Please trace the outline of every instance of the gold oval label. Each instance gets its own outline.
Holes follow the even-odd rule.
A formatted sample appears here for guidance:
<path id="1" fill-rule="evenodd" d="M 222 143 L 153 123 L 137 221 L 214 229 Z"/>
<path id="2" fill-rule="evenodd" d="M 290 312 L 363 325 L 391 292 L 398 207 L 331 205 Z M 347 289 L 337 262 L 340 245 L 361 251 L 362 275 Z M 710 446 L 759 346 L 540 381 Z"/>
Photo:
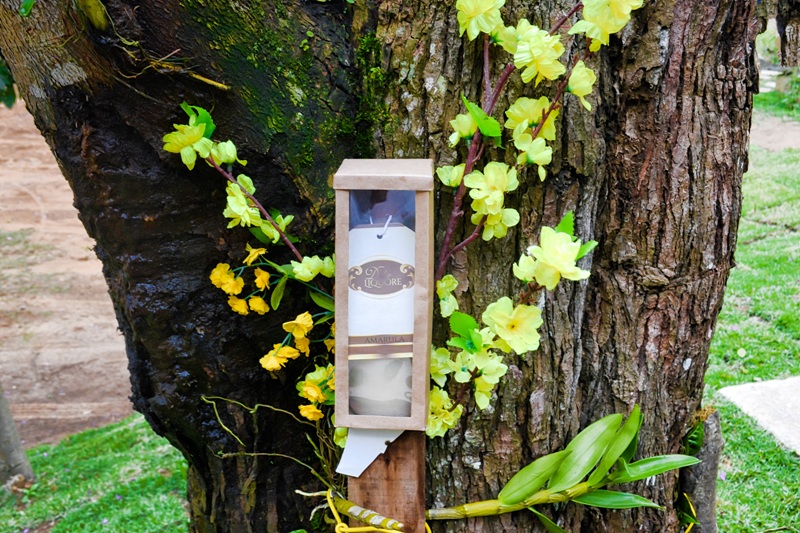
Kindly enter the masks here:
<path id="1" fill-rule="evenodd" d="M 349 268 L 349 286 L 354 290 L 377 295 L 385 295 L 394 293 L 414 286 L 415 269 L 412 265 L 404 264 L 389 260 L 376 260 Z"/>

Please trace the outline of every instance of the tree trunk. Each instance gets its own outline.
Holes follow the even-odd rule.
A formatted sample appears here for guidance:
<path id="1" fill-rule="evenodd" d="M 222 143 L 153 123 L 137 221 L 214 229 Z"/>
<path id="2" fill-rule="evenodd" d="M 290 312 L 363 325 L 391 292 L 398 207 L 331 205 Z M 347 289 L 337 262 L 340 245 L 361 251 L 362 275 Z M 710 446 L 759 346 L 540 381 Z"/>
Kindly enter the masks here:
<path id="1" fill-rule="evenodd" d="M 10 478 L 19 475 L 23 476 L 25 480 L 30 481 L 34 479 L 34 474 L 21 443 L 2 384 L 0 382 L 0 486 L 4 485 Z"/>
<path id="2" fill-rule="evenodd" d="M 796 0 L 778 0 L 776 19 L 781 43 L 781 66 L 794 67 L 800 66 L 800 1 Z"/>
<path id="3" fill-rule="evenodd" d="M 460 110 L 460 93 L 479 101 L 481 48 L 459 38 L 454 1 L 394 0 L 316 3 L 293 0 L 248 3 L 108 0 L 105 4 L 114 26 L 102 32 L 82 19 L 71 3 L 38 2 L 28 20 L 16 14 L 17 1 L 0 0 L 0 47 L 18 82 L 23 96 L 73 188 L 83 223 L 96 243 L 128 349 L 134 404 L 190 461 L 189 498 L 195 531 L 289 531 L 307 523 L 309 506 L 292 491 L 317 487 L 306 472 L 288 460 L 258 458 L 218 459 L 217 451 L 238 451 L 237 443 L 223 432 L 202 394 L 295 409 L 297 367 L 274 381 L 258 366 L 258 357 L 279 338 L 280 324 L 304 305 L 301 301 L 258 319 L 234 316 L 207 277 L 216 262 L 241 258 L 246 232 L 225 230 L 223 184 L 215 173 L 205 168 L 189 174 L 176 157 L 161 150 L 161 138 L 173 122 L 185 122 L 177 105 L 183 100 L 212 109 L 220 135 L 237 141 L 262 200 L 298 217 L 296 231 L 315 254 L 330 241 L 332 202 L 328 179 L 345 156 L 430 157 L 449 165 L 458 158 L 447 146 L 448 123 Z M 450 270 L 461 280 L 463 311 L 479 313 L 492 301 L 519 288 L 511 277 L 510 261 L 536 239 L 541 224 L 554 225 L 568 209 L 575 209 L 578 235 L 601 243 L 590 258 L 592 278 L 546 294 L 541 349 L 524 357 L 508 357 L 509 370 L 491 410 L 468 413 L 459 429 L 429 443 L 429 505 L 442 506 L 495 497 L 501 485 L 520 467 L 541 454 L 559 449 L 591 420 L 641 404 L 645 419 L 640 442 L 641 456 L 678 452 L 688 419 L 700 405 L 708 349 L 735 246 L 755 72 L 752 53 L 755 30 L 754 2 L 648 1 L 621 35 L 591 61 L 599 76 L 591 114 L 568 98 L 560 117 L 558 145 L 545 183 L 526 175 L 514 196 L 523 219 L 503 242 L 474 244 L 456 257 Z M 599 512 L 575 505 L 546 510 L 570 531 L 675 531 L 676 474 L 631 489 L 665 506 L 667 511 Z M 221 414 L 253 451 L 288 453 L 310 461 L 303 435 L 288 421 L 268 412 L 251 418 L 235 410 Z M 523 15 L 546 28 L 573 5 L 568 0 L 508 1 L 503 11 L 508 25 Z M 536 531 L 531 514 L 432 525 L 436 531 Z M 438 194 L 439 240 L 453 199 L 445 192 Z M 505 102 L 532 90 L 512 81 Z M 437 342 L 443 344 L 443 324 L 437 324 Z"/>

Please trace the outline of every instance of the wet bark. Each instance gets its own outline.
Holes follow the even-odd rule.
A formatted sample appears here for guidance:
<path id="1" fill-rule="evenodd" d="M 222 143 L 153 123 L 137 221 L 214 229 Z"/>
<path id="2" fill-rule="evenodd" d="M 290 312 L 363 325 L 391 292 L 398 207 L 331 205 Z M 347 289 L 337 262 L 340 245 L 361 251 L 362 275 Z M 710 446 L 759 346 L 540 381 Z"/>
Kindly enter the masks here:
<path id="1" fill-rule="evenodd" d="M 481 50 L 459 38 L 454 1 L 385 0 L 360 3 L 284 1 L 247 3 L 109 0 L 105 4 L 114 26 L 102 32 L 86 23 L 71 3 L 37 3 L 29 20 L 18 17 L 16 1 L 0 0 L 0 45 L 28 106 L 75 192 L 75 201 L 88 232 L 94 237 L 128 349 L 134 405 L 190 459 L 189 493 L 194 531 L 289 531 L 308 523 L 308 506 L 292 490 L 318 488 L 305 471 L 289 461 L 259 458 L 218 459 L 215 452 L 239 450 L 200 397 L 205 394 L 296 409 L 295 367 L 274 381 L 257 364 L 265 348 L 279 341 L 280 323 L 304 305 L 295 301 L 261 318 L 234 316 L 207 277 L 216 262 L 241 259 L 246 232 L 225 230 L 223 183 L 209 168 L 187 172 L 176 156 L 161 151 L 161 136 L 184 118 L 178 106 L 182 100 L 213 109 L 220 136 L 235 140 L 264 201 L 298 217 L 295 231 L 316 254 L 329 246 L 332 201 L 327 182 L 342 158 L 375 154 L 382 157 L 432 157 L 444 165 L 457 160 L 445 143 L 463 91 L 473 102 L 480 99 Z M 543 184 L 529 174 L 514 197 L 523 219 L 503 242 L 474 245 L 456 257 L 451 270 L 461 281 L 463 310 L 480 313 L 491 300 L 518 290 L 509 265 L 536 238 L 540 224 L 555 224 L 567 209 L 575 209 L 579 236 L 601 243 L 584 265 L 593 272 L 588 282 L 564 285 L 543 298 L 545 323 L 540 351 L 514 358 L 492 409 L 468 413 L 461 427 L 428 445 L 429 504 L 439 506 L 492 497 L 522 464 L 562 446 L 590 421 L 641 404 L 645 418 L 639 454 L 677 453 L 690 416 L 700 405 L 709 344 L 733 256 L 740 205 L 740 180 L 745 168 L 754 74 L 755 2 L 666 0 L 646 3 L 625 32 L 591 62 L 599 77 L 590 115 L 568 97 L 561 115 L 554 161 Z M 546 511 L 571 531 L 677 531 L 673 504 L 678 476 L 672 474 L 629 488 L 666 506 L 666 511 L 598 512 L 572 505 Z M 221 413 L 251 449 L 311 457 L 294 425 L 272 414 L 245 415 L 235 410 Z M 434 525 L 437 531 L 536 531 L 531 515 L 518 515 Z M 505 20 L 526 16 L 546 27 L 573 4 L 565 0 L 508 1 Z M 452 204 L 450 193 L 438 191 L 439 229 Z M 517 81 L 512 81 L 507 98 L 531 94 Z"/>

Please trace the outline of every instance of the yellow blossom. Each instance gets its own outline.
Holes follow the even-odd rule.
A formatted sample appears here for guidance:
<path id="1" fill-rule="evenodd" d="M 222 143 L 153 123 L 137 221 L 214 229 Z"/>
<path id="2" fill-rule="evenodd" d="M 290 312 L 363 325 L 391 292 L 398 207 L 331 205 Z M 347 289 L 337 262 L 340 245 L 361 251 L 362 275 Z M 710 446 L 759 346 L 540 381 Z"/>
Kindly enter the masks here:
<path id="1" fill-rule="evenodd" d="M 270 280 L 270 274 L 260 268 L 256 268 L 254 271 L 255 277 L 255 284 L 260 290 L 264 290 L 268 289 Z"/>
<path id="2" fill-rule="evenodd" d="M 452 292 L 457 288 L 458 284 L 457 280 L 452 275 L 448 274 L 436 283 L 436 290 L 437 294 L 440 299 L 440 309 L 443 317 L 449 317 L 453 312 L 458 310 L 459 308 L 458 302 Z"/>
<path id="3" fill-rule="evenodd" d="M 248 253 L 247 257 L 244 259 L 243 263 L 247 265 L 247 266 L 251 266 L 252 264 L 257 258 L 266 253 L 266 248 L 251 248 L 250 244 L 246 244 L 246 250 Z"/>
<path id="4" fill-rule="evenodd" d="M 496 27 L 502 23 L 502 19 L 500 9 L 504 4 L 506 0 L 457 0 L 456 7 L 458 11 L 457 18 L 459 24 L 460 36 L 466 31 L 470 40 L 474 40 L 481 32 L 489 33 Z"/>
<path id="5" fill-rule="evenodd" d="M 521 152 L 517 159 L 518 164 L 522 165 L 527 164 L 534 164 L 538 165 L 538 174 L 540 181 L 544 181 L 546 174 L 544 166 L 550 164 L 552 157 L 552 148 L 547 145 L 545 139 L 538 137 L 534 140 L 529 133 L 523 133 L 515 137 L 514 144 Z M 524 128 L 526 123 L 522 123 L 517 128 Z"/>
<path id="6" fill-rule="evenodd" d="M 316 384 L 308 381 L 304 381 L 303 384 L 302 390 L 300 390 L 300 396 L 313 402 L 320 403 L 324 403 L 327 398 L 323 393 L 321 388 Z"/>
<path id="7" fill-rule="evenodd" d="M 458 187 L 462 180 L 465 167 L 465 164 L 461 164 L 456 166 L 444 166 L 437 169 L 436 172 L 438 177 L 443 184 L 449 187 Z"/>
<path id="8" fill-rule="evenodd" d="M 295 321 L 286 321 L 282 326 L 285 331 L 291 334 L 296 338 L 306 337 L 307 333 L 313 328 L 313 318 L 309 312 L 304 312 L 296 317 Z"/>
<path id="9" fill-rule="evenodd" d="M 294 277 L 302 281 L 308 282 L 314 279 L 320 272 L 324 266 L 324 261 L 316 255 L 312 257 L 303 256 L 302 262 L 290 261 L 293 268 Z"/>
<path id="10" fill-rule="evenodd" d="M 592 70 L 586 67 L 584 62 L 580 59 L 576 64 L 572 71 L 567 88 L 568 91 L 576 95 L 587 110 L 591 111 L 591 104 L 584 99 L 592 92 L 592 88 L 596 80 L 596 75 Z"/>
<path id="11" fill-rule="evenodd" d="M 275 228 L 271 222 L 261 219 L 259 225 L 260 229 L 262 230 L 266 237 L 270 239 L 272 243 L 278 242 L 281 238 L 279 231 Z M 286 227 L 294 218 L 293 214 L 285 217 L 279 214 L 272 215 L 273 220 L 280 230 L 282 232 L 286 233 Z"/>
<path id="12" fill-rule="evenodd" d="M 584 33 L 593 41 L 589 49 L 594 52 L 598 51 L 602 45 L 609 45 L 609 35 L 619 31 L 629 22 L 631 10 L 643 7 L 643 0 L 584 0 L 583 20 L 577 22 L 570 30 L 570 34 Z"/>
<path id="13" fill-rule="evenodd" d="M 471 189 L 469 196 L 473 198 L 472 207 L 475 212 L 486 215 L 501 214 L 504 202 L 504 194 L 517 189 L 518 183 L 515 169 L 508 167 L 505 163 L 495 162 L 490 162 L 485 167 L 483 172 L 474 171 L 464 178 L 464 184 Z"/>
<path id="14" fill-rule="evenodd" d="M 235 277 L 231 276 L 221 281 L 221 289 L 225 292 L 230 295 L 236 295 L 240 294 L 243 288 L 244 284 L 244 280 L 240 277 Z"/>
<path id="15" fill-rule="evenodd" d="M 446 348 L 439 348 L 437 349 L 432 346 L 430 356 L 430 373 L 431 379 L 441 387 L 445 385 L 447 379 L 447 375 L 453 371 L 450 365 L 452 361 L 449 350 Z"/>
<path id="16" fill-rule="evenodd" d="M 242 165 L 246 165 L 247 161 L 238 159 L 236 146 L 231 140 L 214 144 L 211 150 L 211 157 L 217 165 L 230 164 L 237 162 Z"/>
<path id="17" fill-rule="evenodd" d="M 174 124 L 176 131 L 166 134 L 163 138 L 164 145 L 163 149 L 168 152 L 175 153 L 180 153 L 182 161 L 190 171 L 193 169 L 196 161 L 197 153 L 204 159 L 209 156 L 214 145 L 212 141 L 204 136 L 206 125 L 205 123 L 186 125 Z"/>
<path id="18" fill-rule="evenodd" d="M 295 345 L 298 350 L 307 356 L 310 355 L 310 340 L 306 337 L 294 337 Z"/>
<path id="19" fill-rule="evenodd" d="M 300 356 L 298 351 L 291 347 L 279 344 L 274 344 L 273 350 L 269 352 L 260 359 L 260 363 L 267 371 L 277 371 L 290 359 L 294 359 Z"/>
<path id="20" fill-rule="evenodd" d="M 506 51 L 511 54 L 515 53 L 517 48 L 518 36 L 517 30 L 514 26 L 508 27 L 501 24 L 492 30 L 491 35 L 491 39 L 493 43 L 501 46 Z"/>
<path id="21" fill-rule="evenodd" d="M 458 423 L 463 411 L 463 405 L 458 405 L 453 408 L 453 402 L 445 391 L 435 386 L 430 390 L 429 405 L 429 413 L 426 431 L 427 436 L 431 438 L 444 436 L 447 431 Z"/>
<path id="22" fill-rule="evenodd" d="M 230 279 L 234 279 L 234 273 L 230 269 L 230 265 L 226 263 L 218 263 L 216 267 L 212 271 L 210 275 L 210 280 L 215 287 L 220 288 Z"/>
<path id="23" fill-rule="evenodd" d="M 541 318 L 541 310 L 536 307 L 522 304 L 515 307 L 509 297 L 503 297 L 489 305 L 482 316 L 482 320 L 517 353 L 521 354 L 538 348 L 540 339 L 538 328 L 543 322 Z"/>
<path id="24" fill-rule="evenodd" d="M 231 219 L 228 225 L 229 228 L 239 225 L 244 226 L 261 225 L 262 221 L 258 207 L 251 206 L 250 201 L 245 195 L 241 188 L 237 184 L 229 183 L 226 188 L 227 196 L 227 203 L 223 213 L 225 217 Z"/>
<path id="25" fill-rule="evenodd" d="M 302 416 L 312 421 L 316 421 L 322 419 L 324 415 L 315 405 L 311 404 L 307 405 L 302 405 L 299 407 L 299 411 Z"/>
<path id="26" fill-rule="evenodd" d="M 535 281 L 549 290 L 554 289 L 562 277 L 575 281 L 588 278 L 591 273 L 576 266 L 576 258 L 582 244 L 578 241 L 574 241 L 572 236 L 545 226 L 541 229 L 539 246 L 530 246 L 528 253 L 536 260 L 532 268 L 529 263 L 520 266 L 521 269 L 526 269 L 526 275 L 532 269 Z"/>
<path id="27" fill-rule="evenodd" d="M 246 300 L 238 298 L 235 296 L 229 296 L 228 303 L 232 310 L 239 314 L 243 315 L 247 315 L 249 313 L 248 309 L 248 305 Z"/>
<path id="28" fill-rule="evenodd" d="M 561 43 L 558 35 L 551 35 L 546 31 L 535 26 L 531 26 L 522 31 L 518 27 L 518 39 L 517 46 L 514 56 L 514 63 L 517 68 L 525 68 L 521 75 L 523 82 L 527 83 L 536 78 L 536 85 L 543 79 L 555 80 L 565 72 L 566 68 L 558 59 L 564 52 L 564 47 Z"/>
<path id="29" fill-rule="evenodd" d="M 335 444 L 341 448 L 344 448 L 346 444 L 348 435 L 348 428 L 342 427 L 337 427 L 334 432 L 333 440 Z"/>
<path id="30" fill-rule="evenodd" d="M 453 127 L 454 131 L 449 138 L 449 143 L 451 147 L 455 147 L 462 138 L 468 139 L 472 139 L 478 128 L 477 124 L 474 119 L 470 114 L 458 114 L 456 118 L 450 121 L 451 126 Z"/>
<path id="31" fill-rule="evenodd" d="M 330 338 L 332 339 L 325 339 L 323 342 L 330 353 L 335 354 L 335 339 Z"/>
<path id="32" fill-rule="evenodd" d="M 519 98 L 509 107 L 505 114 L 507 118 L 504 127 L 514 131 L 515 139 L 518 135 L 526 132 L 532 134 L 533 129 L 537 127 L 541 121 L 545 111 L 550 107 L 550 102 L 547 97 L 543 96 L 538 99 L 534 99 L 525 97 Z M 554 109 L 549 114 L 544 124 L 537 134 L 537 138 L 543 138 L 549 140 L 555 140 L 556 136 L 556 130 L 555 121 L 559 113 L 558 109 Z M 527 124 L 519 130 L 519 126 L 523 123 Z"/>
<path id="33" fill-rule="evenodd" d="M 320 269 L 319 273 L 323 276 L 330 278 L 335 274 L 335 254 L 331 257 L 327 257 L 323 258 L 323 263 Z"/>
<path id="34" fill-rule="evenodd" d="M 261 315 L 267 313 L 270 309 L 268 305 L 263 298 L 258 296 L 254 296 L 248 299 L 248 303 L 251 310 Z"/>
<path id="35" fill-rule="evenodd" d="M 509 227 L 512 227 L 519 223 L 520 219 L 519 213 L 514 208 L 503 208 L 500 213 L 486 216 L 482 236 L 483 240 L 488 241 L 494 238 L 501 238 L 506 236 Z M 471 223 L 478 225 L 484 215 L 478 213 L 474 213 L 471 218 Z"/>

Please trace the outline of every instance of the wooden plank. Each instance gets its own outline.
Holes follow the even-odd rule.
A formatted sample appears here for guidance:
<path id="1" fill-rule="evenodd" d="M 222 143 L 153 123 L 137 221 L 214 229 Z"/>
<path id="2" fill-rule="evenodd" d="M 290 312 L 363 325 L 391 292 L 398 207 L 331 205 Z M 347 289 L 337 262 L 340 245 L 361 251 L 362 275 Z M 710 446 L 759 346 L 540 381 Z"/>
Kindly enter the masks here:
<path id="1" fill-rule="evenodd" d="M 360 506 L 397 520 L 405 525 L 404 532 L 409 533 L 425 533 L 425 433 L 417 431 L 406 431 L 390 445 L 385 453 L 380 455 L 359 478 L 349 478 L 347 498 Z"/>

